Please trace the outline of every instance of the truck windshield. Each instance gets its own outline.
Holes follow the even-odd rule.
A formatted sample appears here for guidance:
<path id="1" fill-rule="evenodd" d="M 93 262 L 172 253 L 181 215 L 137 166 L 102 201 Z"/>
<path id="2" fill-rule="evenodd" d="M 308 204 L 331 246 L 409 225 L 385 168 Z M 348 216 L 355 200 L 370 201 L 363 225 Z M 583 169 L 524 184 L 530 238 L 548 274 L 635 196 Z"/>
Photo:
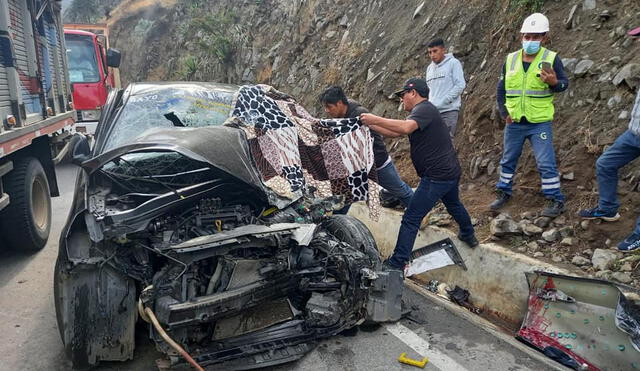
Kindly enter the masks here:
<path id="1" fill-rule="evenodd" d="M 67 34 L 65 38 L 69 71 L 70 83 L 94 83 L 100 81 L 101 77 L 99 71 L 95 48 L 91 37 L 87 36 Z"/>
<path id="2" fill-rule="evenodd" d="M 227 88 L 210 88 L 202 86 L 172 84 L 174 85 L 161 85 L 141 89 L 131 94 L 125 102 L 115 122 L 108 131 L 104 151 L 112 149 L 134 142 L 140 137 L 158 128 L 179 128 L 183 126 L 189 128 L 221 125 L 229 118 L 232 108 L 233 95 L 235 91 Z M 173 121 L 165 115 L 173 117 Z"/>

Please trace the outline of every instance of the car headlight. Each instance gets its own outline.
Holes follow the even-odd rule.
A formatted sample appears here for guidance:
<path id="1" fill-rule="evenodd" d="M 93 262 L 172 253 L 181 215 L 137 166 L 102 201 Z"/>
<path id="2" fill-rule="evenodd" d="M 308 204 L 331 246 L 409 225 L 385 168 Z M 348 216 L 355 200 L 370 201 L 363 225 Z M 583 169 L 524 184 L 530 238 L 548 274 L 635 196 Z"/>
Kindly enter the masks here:
<path id="1" fill-rule="evenodd" d="M 100 117 L 101 113 L 101 110 L 83 110 L 82 112 L 81 110 L 82 120 L 85 121 L 98 121 Z"/>

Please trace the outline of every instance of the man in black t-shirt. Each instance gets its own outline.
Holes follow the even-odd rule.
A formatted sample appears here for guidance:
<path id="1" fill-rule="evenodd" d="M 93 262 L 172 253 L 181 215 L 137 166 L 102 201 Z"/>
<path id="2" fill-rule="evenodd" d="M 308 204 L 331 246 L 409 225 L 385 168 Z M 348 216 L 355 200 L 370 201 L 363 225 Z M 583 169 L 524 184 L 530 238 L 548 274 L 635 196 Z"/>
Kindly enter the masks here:
<path id="1" fill-rule="evenodd" d="M 387 119 L 366 112 L 360 115 L 362 121 L 372 129 L 385 136 L 394 137 L 409 135 L 412 162 L 421 181 L 403 217 L 394 253 L 384 264 L 387 269 L 403 269 L 410 257 L 420 224 L 424 218 L 440 199 L 460 227 L 459 238 L 471 247 L 478 245 L 470 217 L 459 197 L 459 179 L 461 175 L 461 168 L 447 128 L 443 122 L 439 112 L 427 99 L 429 91 L 425 79 L 412 78 L 406 81 L 402 89 L 395 93 L 402 101 L 405 112 L 410 110 L 410 115 L 404 120 Z"/>
<path id="2" fill-rule="evenodd" d="M 388 153 L 385 145 L 382 136 L 374 131 L 371 131 L 373 138 L 373 144 L 374 160 L 378 176 L 378 183 L 407 208 L 414 192 L 400 177 Z M 326 112 L 333 118 L 358 118 L 362 113 L 366 113 L 369 111 L 357 102 L 347 98 L 342 88 L 338 86 L 327 88 L 320 97 L 320 101 Z M 349 211 L 350 205 L 346 205 L 345 207 L 336 213 L 345 214 Z"/>

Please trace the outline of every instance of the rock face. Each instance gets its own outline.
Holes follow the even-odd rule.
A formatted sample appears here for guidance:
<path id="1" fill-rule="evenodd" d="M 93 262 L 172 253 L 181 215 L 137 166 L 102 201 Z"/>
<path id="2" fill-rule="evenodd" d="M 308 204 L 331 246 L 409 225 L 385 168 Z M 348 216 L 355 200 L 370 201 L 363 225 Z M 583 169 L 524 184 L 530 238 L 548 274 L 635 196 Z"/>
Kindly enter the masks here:
<path id="1" fill-rule="evenodd" d="M 513 220 L 509 214 L 505 214 L 503 213 L 491 221 L 490 228 L 491 234 L 495 236 L 500 237 L 510 235 L 516 235 L 520 233 L 520 226 Z"/>
<path id="2" fill-rule="evenodd" d="M 596 249 L 593 254 L 591 261 L 594 267 L 598 270 L 606 270 L 614 260 L 615 261 L 620 255 L 614 251 L 602 249 Z"/>

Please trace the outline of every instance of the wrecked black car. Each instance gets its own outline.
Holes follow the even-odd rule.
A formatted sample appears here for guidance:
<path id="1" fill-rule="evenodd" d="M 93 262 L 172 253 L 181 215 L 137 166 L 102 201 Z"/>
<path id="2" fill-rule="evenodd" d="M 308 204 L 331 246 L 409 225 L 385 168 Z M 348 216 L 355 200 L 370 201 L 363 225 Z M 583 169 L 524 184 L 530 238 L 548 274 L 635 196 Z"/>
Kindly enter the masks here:
<path id="1" fill-rule="evenodd" d="M 260 368 L 299 359 L 320 340 L 365 322 L 398 320 L 402 278 L 399 272 L 381 272 L 376 244 L 367 228 L 355 218 L 330 214 L 341 202 L 307 196 L 294 200 L 282 198 L 263 185 L 253 163 L 243 131 L 224 125 L 231 112 L 236 86 L 201 83 L 139 83 L 111 93 L 96 132 L 95 142 L 91 148 L 86 138 L 78 138 L 73 149 L 73 162 L 80 166 L 70 215 L 61 236 L 55 271 L 54 294 L 58 326 L 67 353 L 76 368 L 89 368 L 103 361 L 121 361 L 133 358 L 135 332 L 144 329 L 173 366 L 189 362 L 196 367 L 218 364 L 228 369 Z M 139 326 L 139 319 L 150 323 L 145 327 Z"/>

